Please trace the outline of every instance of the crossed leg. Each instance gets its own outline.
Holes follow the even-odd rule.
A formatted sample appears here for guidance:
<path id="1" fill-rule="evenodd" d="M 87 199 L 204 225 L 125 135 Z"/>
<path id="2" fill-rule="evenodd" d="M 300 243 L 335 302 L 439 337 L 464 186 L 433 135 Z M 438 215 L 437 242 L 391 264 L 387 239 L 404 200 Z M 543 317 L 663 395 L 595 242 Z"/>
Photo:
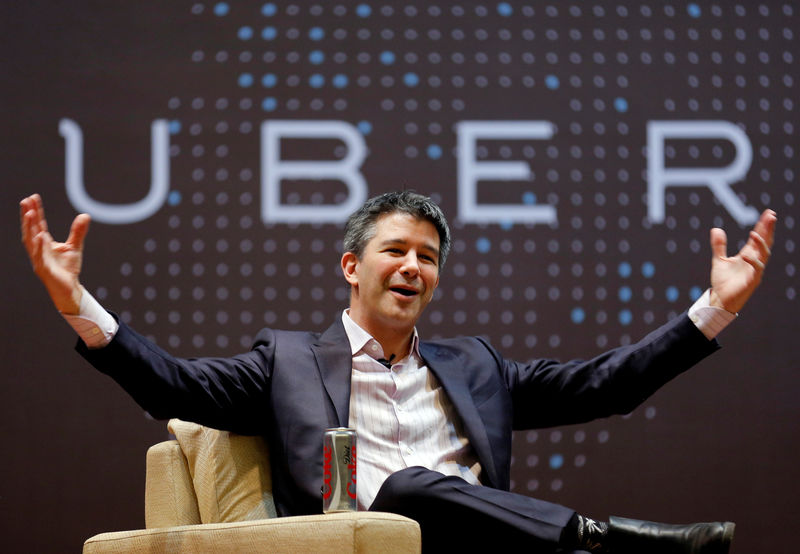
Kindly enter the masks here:
<path id="1" fill-rule="evenodd" d="M 559 552 L 559 540 L 563 530 L 576 512 L 565 507 L 521 495 L 486 487 L 473 485 L 457 477 L 449 476 L 420 467 L 410 467 L 391 475 L 383 484 L 369 510 L 397 513 L 416 520 L 421 526 L 424 552 L 473 552 L 485 550 L 507 552 Z"/>

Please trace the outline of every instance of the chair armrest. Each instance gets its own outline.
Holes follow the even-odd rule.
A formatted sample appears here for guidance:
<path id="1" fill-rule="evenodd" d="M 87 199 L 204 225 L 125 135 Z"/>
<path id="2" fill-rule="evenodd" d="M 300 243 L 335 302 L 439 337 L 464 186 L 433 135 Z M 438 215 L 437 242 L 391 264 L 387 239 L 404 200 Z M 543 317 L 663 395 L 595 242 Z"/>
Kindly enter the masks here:
<path id="1" fill-rule="evenodd" d="M 177 441 L 173 440 L 155 444 L 148 449 L 146 460 L 145 523 L 147 529 L 202 523 L 192 480 L 186 459 Z"/>
<path id="2" fill-rule="evenodd" d="M 269 552 L 274 554 L 321 553 L 337 554 L 347 552 L 363 554 L 377 552 L 393 554 L 419 554 L 421 550 L 420 526 L 413 520 L 394 514 L 375 512 L 351 512 L 334 514 L 288 517 L 264 520 L 196 525 L 106 533 L 97 535 L 84 542 L 83 554 L 109 553 L 162 552 Z"/>

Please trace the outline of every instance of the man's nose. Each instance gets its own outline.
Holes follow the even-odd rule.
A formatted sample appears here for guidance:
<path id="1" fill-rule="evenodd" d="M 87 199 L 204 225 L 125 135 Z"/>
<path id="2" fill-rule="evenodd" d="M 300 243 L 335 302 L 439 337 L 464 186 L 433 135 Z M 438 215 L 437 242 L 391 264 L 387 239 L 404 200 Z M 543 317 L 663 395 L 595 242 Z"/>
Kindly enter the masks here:
<path id="1" fill-rule="evenodd" d="M 417 256 L 415 252 L 409 251 L 404 257 L 400 268 L 400 272 L 407 277 L 415 277 L 419 272 L 419 261 Z"/>

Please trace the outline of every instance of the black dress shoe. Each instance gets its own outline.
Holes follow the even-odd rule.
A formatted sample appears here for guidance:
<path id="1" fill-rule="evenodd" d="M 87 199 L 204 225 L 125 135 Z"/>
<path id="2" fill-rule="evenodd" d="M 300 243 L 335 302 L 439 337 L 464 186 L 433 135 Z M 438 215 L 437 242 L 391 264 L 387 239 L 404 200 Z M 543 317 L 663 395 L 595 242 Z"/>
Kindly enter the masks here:
<path id="1" fill-rule="evenodd" d="M 608 552 L 623 554 L 727 554 L 733 539 L 735 524 L 730 522 L 698 523 L 683 525 L 673 525 L 615 517 L 609 519 L 608 531 L 604 545 Z"/>

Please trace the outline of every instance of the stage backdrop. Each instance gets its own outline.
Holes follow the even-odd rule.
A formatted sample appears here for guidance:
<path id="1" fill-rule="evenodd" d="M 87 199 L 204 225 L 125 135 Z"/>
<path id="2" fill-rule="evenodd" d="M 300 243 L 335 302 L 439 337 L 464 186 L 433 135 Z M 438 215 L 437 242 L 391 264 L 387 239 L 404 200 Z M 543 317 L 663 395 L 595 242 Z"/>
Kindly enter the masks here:
<path id="1" fill-rule="evenodd" d="M 53 232 L 62 241 L 76 212 L 93 214 L 82 281 L 101 303 L 175 355 L 230 355 L 248 349 L 259 327 L 324 330 L 347 304 L 348 292 L 339 269 L 343 220 L 365 197 L 395 189 L 414 189 L 437 199 L 452 222 L 455 244 L 433 302 L 418 324 L 422 336 L 484 335 L 510 359 L 587 357 L 638 338 L 689 307 L 709 284 L 708 228 L 723 226 L 737 250 L 760 211 L 769 206 L 779 213 L 778 235 L 765 284 L 721 340 L 725 349 L 666 387 L 628 416 L 572 427 L 517 432 L 514 439 L 513 491 L 561 503 L 600 518 L 613 514 L 676 522 L 724 519 L 738 521 L 735 553 L 795 551 L 800 427 L 796 285 L 798 113 L 800 4 L 794 1 L 732 2 L 369 2 L 117 2 L 29 0 L 2 4 L 3 211 L 4 252 L 0 425 L 3 441 L 0 523 L 5 551 L 76 551 L 92 533 L 143 527 L 144 450 L 167 435 L 165 423 L 152 421 L 108 379 L 98 374 L 73 352 L 74 335 L 50 305 L 18 242 L 17 202 L 32 191 L 42 193 Z"/>

